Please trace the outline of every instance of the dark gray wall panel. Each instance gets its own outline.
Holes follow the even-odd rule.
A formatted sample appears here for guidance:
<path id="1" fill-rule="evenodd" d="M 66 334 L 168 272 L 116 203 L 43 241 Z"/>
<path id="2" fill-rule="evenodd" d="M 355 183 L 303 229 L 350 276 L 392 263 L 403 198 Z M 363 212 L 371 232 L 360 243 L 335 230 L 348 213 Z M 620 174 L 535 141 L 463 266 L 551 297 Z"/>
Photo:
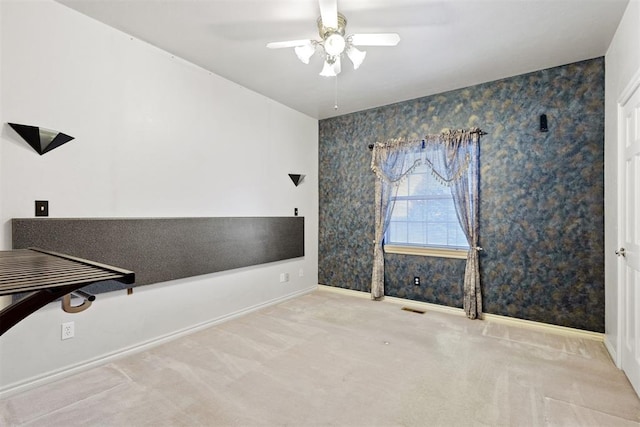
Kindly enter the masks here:
<path id="1" fill-rule="evenodd" d="M 14 249 L 36 247 L 68 254 L 134 271 L 136 275 L 136 286 L 155 283 L 299 257 L 304 256 L 304 217 L 227 217 L 223 218 L 136 218 L 114 219 L 12 219 L 12 243 Z M 105 291 L 123 287 L 110 282 L 92 287 L 91 292 Z"/>

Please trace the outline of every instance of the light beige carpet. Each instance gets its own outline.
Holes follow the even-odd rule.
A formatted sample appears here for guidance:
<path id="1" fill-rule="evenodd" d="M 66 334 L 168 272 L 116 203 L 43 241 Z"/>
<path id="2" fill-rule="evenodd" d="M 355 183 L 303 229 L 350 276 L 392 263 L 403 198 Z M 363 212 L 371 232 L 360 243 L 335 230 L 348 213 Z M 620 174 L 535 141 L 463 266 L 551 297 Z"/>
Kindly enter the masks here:
<path id="1" fill-rule="evenodd" d="M 623 373 L 614 367 L 602 343 L 587 339 L 578 339 L 435 312 L 420 314 L 404 311 L 396 304 L 372 301 L 320 290 L 193 334 L 155 348 L 0 401 L 0 426 L 158 426 L 291 425 L 372 426 L 376 425 L 511 426 L 639 426 L 640 402 Z"/>

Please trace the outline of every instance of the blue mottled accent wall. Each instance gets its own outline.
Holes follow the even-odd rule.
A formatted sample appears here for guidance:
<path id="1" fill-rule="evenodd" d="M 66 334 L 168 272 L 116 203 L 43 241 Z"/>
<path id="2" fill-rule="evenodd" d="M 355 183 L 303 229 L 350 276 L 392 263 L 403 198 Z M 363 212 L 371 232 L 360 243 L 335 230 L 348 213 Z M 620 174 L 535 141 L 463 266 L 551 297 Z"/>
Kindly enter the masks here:
<path id="1" fill-rule="evenodd" d="M 367 144 L 393 137 L 405 136 L 415 138 L 447 128 L 467 128 L 476 125 L 489 133 L 481 139 L 480 214 L 481 276 L 485 312 L 600 332 L 604 330 L 604 58 L 598 58 L 320 121 L 319 146 L 319 283 L 369 292 L 372 263 L 374 176 L 370 169 L 371 154 Z M 386 254 L 385 295 L 462 308 L 462 286 L 465 260 Z M 539 116 L 547 114 L 549 132 L 539 132 Z M 422 276 L 423 286 L 413 286 L 413 276 Z"/>

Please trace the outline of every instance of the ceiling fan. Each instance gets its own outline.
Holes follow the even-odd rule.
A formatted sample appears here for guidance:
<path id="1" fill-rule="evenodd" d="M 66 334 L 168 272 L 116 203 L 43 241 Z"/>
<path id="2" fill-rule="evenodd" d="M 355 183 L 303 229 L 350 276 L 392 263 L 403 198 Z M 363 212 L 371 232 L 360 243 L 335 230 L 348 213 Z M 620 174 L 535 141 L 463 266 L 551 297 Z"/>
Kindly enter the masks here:
<path id="1" fill-rule="evenodd" d="M 353 34 L 345 36 L 346 18 L 337 11 L 337 0 L 319 0 L 320 16 L 317 21 L 318 30 L 321 40 L 296 40 L 268 43 L 267 47 L 272 49 L 293 47 L 297 56 L 303 63 L 308 64 L 312 56 L 317 52 L 324 57 L 324 65 L 320 75 L 328 77 L 337 76 L 341 71 L 341 56 L 346 53 L 356 70 L 364 60 L 367 52 L 359 50 L 355 46 L 396 46 L 400 40 L 398 33 Z"/>

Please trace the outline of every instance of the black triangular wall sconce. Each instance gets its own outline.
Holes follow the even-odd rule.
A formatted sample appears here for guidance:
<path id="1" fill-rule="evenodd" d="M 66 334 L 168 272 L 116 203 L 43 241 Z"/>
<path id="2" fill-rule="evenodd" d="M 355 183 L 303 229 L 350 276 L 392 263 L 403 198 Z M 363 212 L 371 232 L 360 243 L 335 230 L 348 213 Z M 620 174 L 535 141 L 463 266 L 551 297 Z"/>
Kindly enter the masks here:
<path id="1" fill-rule="evenodd" d="M 305 175 L 299 174 L 288 174 L 291 179 L 296 187 L 300 184 L 300 182 L 304 179 Z"/>
<path id="2" fill-rule="evenodd" d="M 29 145 L 41 155 L 42 155 L 74 139 L 75 138 L 58 131 L 42 128 L 35 126 L 24 125 L 12 123 L 8 123 Z"/>

